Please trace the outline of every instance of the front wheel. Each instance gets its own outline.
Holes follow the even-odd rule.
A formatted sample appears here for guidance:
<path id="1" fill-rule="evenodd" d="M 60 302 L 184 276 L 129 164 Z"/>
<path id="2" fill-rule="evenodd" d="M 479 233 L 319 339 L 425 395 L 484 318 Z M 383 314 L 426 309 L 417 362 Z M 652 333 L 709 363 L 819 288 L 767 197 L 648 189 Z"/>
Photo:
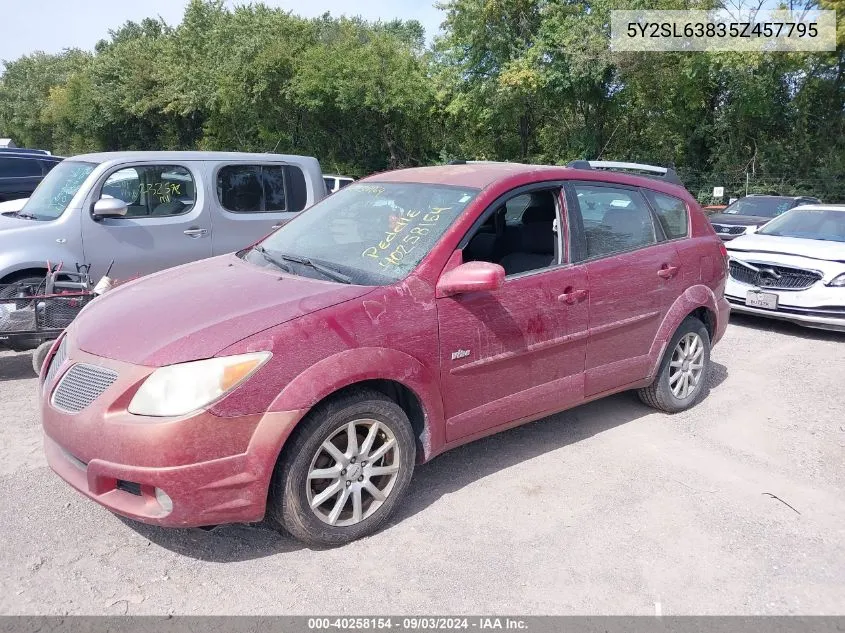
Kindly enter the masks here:
<path id="1" fill-rule="evenodd" d="M 706 391 L 710 365 L 710 339 L 706 326 L 696 317 L 687 317 L 681 324 L 670 342 L 653 384 L 637 392 L 643 403 L 660 410 L 670 413 L 680 412 L 696 404 L 704 395 Z"/>
<path id="2" fill-rule="evenodd" d="M 297 539 L 310 545 L 333 546 L 344 544 L 373 532 L 387 520 L 403 497 L 411 480 L 415 461 L 415 443 L 409 420 L 401 408 L 381 393 L 360 388 L 320 405 L 306 417 L 288 441 L 272 478 L 270 494 L 270 514 L 280 525 Z"/>

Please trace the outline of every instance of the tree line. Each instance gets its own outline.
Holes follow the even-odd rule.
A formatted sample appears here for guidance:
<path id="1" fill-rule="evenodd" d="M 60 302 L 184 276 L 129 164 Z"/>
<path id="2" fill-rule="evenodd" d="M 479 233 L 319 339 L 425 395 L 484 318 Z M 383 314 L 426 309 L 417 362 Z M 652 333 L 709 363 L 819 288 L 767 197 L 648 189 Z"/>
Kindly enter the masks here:
<path id="1" fill-rule="evenodd" d="M 221 0 L 192 0 L 177 26 L 152 17 L 115 28 L 90 52 L 70 49 L 58 54 L 33 53 L 8 62 L 0 79 L 0 136 L 10 136 L 21 146 L 47 148 L 62 156 L 101 150 L 194 149 L 294 153 L 318 156 L 325 171 L 361 176 L 375 171 L 466 158 L 561 164 L 580 157 L 674 164 L 691 191 L 706 203 L 713 186 L 725 186 L 728 196 L 751 192 L 818 195 L 826 200 L 845 202 L 845 0 L 818 0 L 820 8 L 838 9 L 838 48 L 829 53 L 615 53 L 609 50 L 609 11 L 619 8 L 708 8 L 691 0 L 587 0 L 444 0 L 442 33 L 429 43 L 418 21 L 371 22 L 330 16 L 308 19 L 260 4 L 227 8 Z"/>

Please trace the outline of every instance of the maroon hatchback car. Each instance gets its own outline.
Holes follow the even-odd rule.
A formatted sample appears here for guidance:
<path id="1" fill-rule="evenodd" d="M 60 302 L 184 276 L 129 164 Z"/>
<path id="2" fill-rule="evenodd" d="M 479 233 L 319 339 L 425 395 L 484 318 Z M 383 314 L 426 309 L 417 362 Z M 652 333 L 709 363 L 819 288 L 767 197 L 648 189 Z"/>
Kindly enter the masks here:
<path id="1" fill-rule="evenodd" d="M 341 189 L 250 249 L 153 274 L 110 292 L 87 306 L 52 349 L 39 378 L 46 453 L 50 466 L 76 489 L 120 515 L 161 526 L 203 526 L 270 518 L 301 541 L 322 545 L 342 544 L 372 532 L 390 516 L 408 488 L 414 466 L 460 444 L 611 394 L 633 388 L 648 405 L 671 413 L 688 408 L 705 395 L 711 346 L 722 337 L 730 309 L 723 297 L 727 253 L 694 199 L 682 187 L 660 180 L 599 169 L 500 164 L 469 164 L 402 170 L 373 176 Z"/>

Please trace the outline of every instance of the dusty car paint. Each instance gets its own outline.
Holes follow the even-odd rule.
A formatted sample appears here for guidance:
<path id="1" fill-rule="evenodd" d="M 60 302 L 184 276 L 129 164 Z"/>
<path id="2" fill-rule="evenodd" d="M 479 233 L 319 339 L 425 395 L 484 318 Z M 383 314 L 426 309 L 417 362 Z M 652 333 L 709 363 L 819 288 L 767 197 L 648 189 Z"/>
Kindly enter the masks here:
<path id="1" fill-rule="evenodd" d="M 188 265 L 119 288 L 82 313 L 66 333 L 71 362 L 88 362 L 115 369 L 120 377 L 93 405 L 73 416 L 52 407 L 49 395 L 62 372 L 42 387 L 42 414 L 50 466 L 83 493 L 115 511 L 149 523 L 184 526 L 259 519 L 264 512 L 270 478 L 288 433 L 317 403 L 341 389 L 367 381 L 391 381 L 409 392 L 408 413 L 417 438 L 419 461 L 426 461 L 457 445 L 605 395 L 651 384 L 668 341 L 685 317 L 700 309 L 716 343 L 724 335 L 729 309 L 723 296 L 726 264 L 719 251 L 721 244 L 694 199 L 680 187 L 632 176 L 550 167 L 470 165 L 395 171 L 366 179 L 381 182 L 428 182 L 481 188 L 481 192 L 410 275 L 400 282 L 384 287 L 348 286 L 259 269 L 231 255 Z M 437 279 L 463 262 L 459 242 L 487 206 L 512 189 L 539 182 L 558 183 L 573 179 L 607 181 L 652 189 L 682 198 L 690 210 L 690 237 L 661 243 L 654 253 L 636 252 L 520 276 L 518 296 L 507 296 L 508 310 L 497 307 L 496 293 L 470 293 L 449 298 L 436 296 Z M 126 407 L 144 379 L 156 366 L 258 351 L 272 351 L 272 358 L 245 383 L 203 411 L 176 420 L 128 415 Z M 126 476 L 145 485 L 142 499 L 126 500 L 114 482 Z M 149 491 L 161 483 L 178 509 L 162 515 Z M 131 313 L 153 325 L 142 333 L 120 326 Z M 545 309 L 556 298 L 557 313 Z"/>

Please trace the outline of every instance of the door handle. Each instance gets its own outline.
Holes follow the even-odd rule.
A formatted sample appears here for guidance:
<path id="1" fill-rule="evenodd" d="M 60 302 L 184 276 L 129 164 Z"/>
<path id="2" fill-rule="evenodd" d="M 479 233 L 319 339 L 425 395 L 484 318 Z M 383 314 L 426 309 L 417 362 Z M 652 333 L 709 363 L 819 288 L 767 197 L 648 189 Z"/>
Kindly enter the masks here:
<path id="1" fill-rule="evenodd" d="M 197 238 L 205 236 L 208 232 L 208 230 L 203 228 L 191 228 L 182 232 L 187 236 L 193 238 Z"/>
<path id="2" fill-rule="evenodd" d="M 571 305 L 584 300 L 587 297 L 588 293 L 587 289 L 576 290 L 571 287 L 566 288 L 564 293 L 558 296 L 558 301 Z"/>
<path id="3" fill-rule="evenodd" d="M 679 267 L 666 264 L 662 264 L 664 265 L 657 272 L 658 276 L 665 279 L 669 279 L 675 276 Z"/>

